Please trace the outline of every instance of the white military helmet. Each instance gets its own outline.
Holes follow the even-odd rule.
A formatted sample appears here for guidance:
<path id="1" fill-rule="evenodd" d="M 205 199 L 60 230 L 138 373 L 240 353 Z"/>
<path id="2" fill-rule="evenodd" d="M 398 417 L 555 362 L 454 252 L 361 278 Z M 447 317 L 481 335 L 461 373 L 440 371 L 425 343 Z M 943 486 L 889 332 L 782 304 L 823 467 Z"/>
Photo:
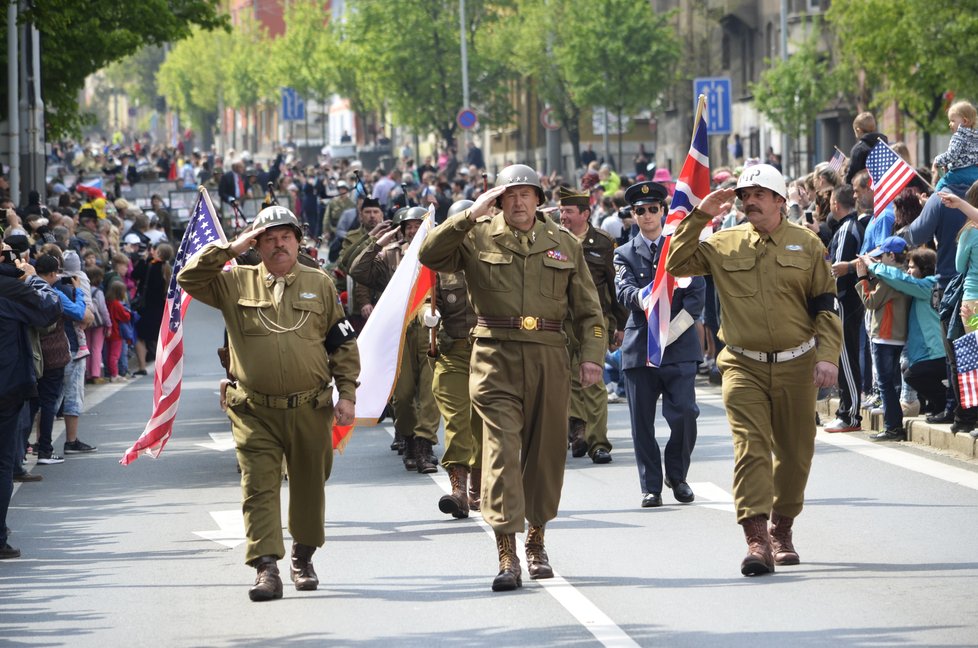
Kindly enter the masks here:
<path id="1" fill-rule="evenodd" d="M 787 188 L 783 175 L 773 166 L 766 164 L 758 164 L 745 168 L 738 179 L 736 188 L 739 196 L 739 190 L 743 188 L 754 187 L 760 187 L 769 189 L 787 201 Z"/>
<path id="2" fill-rule="evenodd" d="M 298 220 L 292 211 L 284 207 L 277 205 L 272 205 L 260 211 L 253 222 L 253 229 L 257 229 L 261 227 L 271 228 L 281 226 L 290 226 L 295 230 L 297 239 L 301 241 L 303 236 L 303 232 Z"/>

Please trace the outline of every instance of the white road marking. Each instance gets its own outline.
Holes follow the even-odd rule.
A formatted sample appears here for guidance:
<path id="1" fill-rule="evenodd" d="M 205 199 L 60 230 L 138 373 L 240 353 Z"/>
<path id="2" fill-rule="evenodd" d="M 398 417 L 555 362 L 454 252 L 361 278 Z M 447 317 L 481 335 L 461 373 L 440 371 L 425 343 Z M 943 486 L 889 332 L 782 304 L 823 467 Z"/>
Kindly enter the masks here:
<path id="1" fill-rule="evenodd" d="M 235 443 L 231 432 L 212 433 L 214 432 L 208 434 L 212 438 L 212 443 L 198 443 L 197 446 L 218 451 L 225 451 L 235 449 Z"/>
<path id="2" fill-rule="evenodd" d="M 937 479 L 969 488 L 978 491 L 978 473 L 952 465 L 907 452 L 897 447 L 885 445 L 847 434 L 830 434 L 820 430 L 817 435 L 817 440 L 827 444 L 846 449 L 870 458 Z"/>
<path id="3" fill-rule="evenodd" d="M 710 482 L 698 482 L 689 484 L 694 492 L 696 498 L 694 504 L 703 508 L 709 508 L 734 513 L 735 511 L 732 494 L 720 487 Z"/>
<path id="4" fill-rule="evenodd" d="M 219 527 L 217 531 L 195 531 L 194 534 L 200 537 L 217 543 L 229 548 L 234 548 L 246 541 L 243 516 L 241 509 L 228 511 L 211 511 L 210 515 Z"/>
<path id="5" fill-rule="evenodd" d="M 639 645 L 607 615 L 558 573 L 555 569 L 553 578 L 536 581 L 547 592 L 603 645 L 611 648 L 638 647 Z M 447 494 L 451 494 L 451 484 L 444 469 L 428 476 Z M 470 519 L 481 527 L 490 537 L 495 538 L 495 533 L 478 512 L 471 512 Z M 393 428 L 385 428 L 390 432 L 393 438 Z M 525 552 L 522 559 L 526 564 Z"/>

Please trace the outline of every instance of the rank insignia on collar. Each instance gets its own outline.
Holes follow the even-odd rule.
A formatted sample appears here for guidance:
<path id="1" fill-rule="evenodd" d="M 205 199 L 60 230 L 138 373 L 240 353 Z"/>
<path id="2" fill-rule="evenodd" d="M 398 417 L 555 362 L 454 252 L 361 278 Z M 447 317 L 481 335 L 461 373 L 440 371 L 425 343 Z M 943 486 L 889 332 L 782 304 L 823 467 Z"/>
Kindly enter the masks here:
<path id="1" fill-rule="evenodd" d="M 568 256 L 558 250 L 548 250 L 546 254 L 548 257 L 560 261 L 564 261 L 568 260 Z"/>

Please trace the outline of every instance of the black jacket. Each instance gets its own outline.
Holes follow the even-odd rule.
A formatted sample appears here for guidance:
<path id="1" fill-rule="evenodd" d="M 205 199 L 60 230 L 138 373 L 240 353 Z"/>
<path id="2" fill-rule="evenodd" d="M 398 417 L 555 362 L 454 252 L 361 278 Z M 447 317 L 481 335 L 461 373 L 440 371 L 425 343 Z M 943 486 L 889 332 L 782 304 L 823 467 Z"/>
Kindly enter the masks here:
<path id="1" fill-rule="evenodd" d="M 862 136 L 851 149 L 849 167 L 845 179 L 845 184 L 852 184 L 852 180 L 856 173 L 866 168 L 866 159 L 869 153 L 879 140 L 888 143 L 888 139 L 884 134 L 877 132 L 872 132 Z"/>

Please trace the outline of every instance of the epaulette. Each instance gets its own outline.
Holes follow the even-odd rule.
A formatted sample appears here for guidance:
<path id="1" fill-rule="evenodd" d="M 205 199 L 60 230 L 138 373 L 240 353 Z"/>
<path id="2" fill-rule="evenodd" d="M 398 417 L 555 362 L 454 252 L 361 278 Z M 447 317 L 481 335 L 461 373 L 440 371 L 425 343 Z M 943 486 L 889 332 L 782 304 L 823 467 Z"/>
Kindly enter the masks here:
<path id="1" fill-rule="evenodd" d="M 592 227 L 591 230 L 602 236 L 608 240 L 612 245 L 616 245 L 616 239 L 609 233 L 603 229 L 597 228 Z"/>

